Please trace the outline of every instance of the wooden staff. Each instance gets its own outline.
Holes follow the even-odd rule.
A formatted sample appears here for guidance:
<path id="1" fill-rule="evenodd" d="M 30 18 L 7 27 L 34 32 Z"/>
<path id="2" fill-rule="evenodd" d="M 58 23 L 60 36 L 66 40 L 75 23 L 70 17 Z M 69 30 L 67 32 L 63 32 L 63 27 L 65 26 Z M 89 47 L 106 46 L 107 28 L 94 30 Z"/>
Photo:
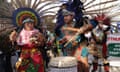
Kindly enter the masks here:
<path id="1" fill-rule="evenodd" d="M 75 36 L 78 36 L 80 34 L 80 30 L 68 41 L 67 42 L 64 46 L 65 47 L 73 40 L 77 37 Z"/>
<path id="2" fill-rule="evenodd" d="M 77 36 L 82 33 L 83 33 L 90 28 L 88 27 L 91 27 L 90 22 L 88 19 L 87 19 L 86 18 L 87 24 L 84 20 L 84 26 L 79 28 L 76 34 L 63 46 L 65 47 L 73 40 L 77 37 L 75 36 Z"/>

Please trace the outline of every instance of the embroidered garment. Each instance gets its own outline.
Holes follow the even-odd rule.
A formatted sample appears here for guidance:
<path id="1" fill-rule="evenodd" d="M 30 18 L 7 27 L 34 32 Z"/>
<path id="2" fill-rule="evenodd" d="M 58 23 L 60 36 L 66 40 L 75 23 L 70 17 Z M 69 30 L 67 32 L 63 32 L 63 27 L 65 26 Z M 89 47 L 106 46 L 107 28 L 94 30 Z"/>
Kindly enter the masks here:
<path id="1" fill-rule="evenodd" d="M 21 53 L 20 58 L 21 60 L 16 63 L 18 72 L 44 72 L 44 67 L 42 55 L 40 51 L 36 48 L 35 44 L 30 41 L 31 38 L 35 35 L 39 33 L 40 32 L 36 29 L 34 29 L 30 31 L 28 31 L 24 29 L 23 28 L 19 35 L 17 39 L 17 44 L 21 46 Z M 42 39 L 42 37 L 38 35 L 41 39 Z M 43 42 L 42 40 L 41 42 Z"/>
<path id="2" fill-rule="evenodd" d="M 17 41 L 18 46 L 19 45 L 30 44 L 30 37 L 35 34 L 39 32 L 37 29 L 34 29 L 30 31 L 28 31 L 24 29 L 23 28 L 19 35 Z"/>

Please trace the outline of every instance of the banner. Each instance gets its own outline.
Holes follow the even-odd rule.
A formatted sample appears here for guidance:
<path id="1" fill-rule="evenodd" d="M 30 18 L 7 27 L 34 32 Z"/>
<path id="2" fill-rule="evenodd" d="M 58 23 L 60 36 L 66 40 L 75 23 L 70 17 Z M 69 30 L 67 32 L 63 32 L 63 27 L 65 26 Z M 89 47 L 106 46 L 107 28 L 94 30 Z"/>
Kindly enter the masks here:
<path id="1" fill-rule="evenodd" d="M 120 57 L 120 34 L 111 34 L 107 36 L 107 39 L 108 51 L 109 56 L 116 57 Z"/>

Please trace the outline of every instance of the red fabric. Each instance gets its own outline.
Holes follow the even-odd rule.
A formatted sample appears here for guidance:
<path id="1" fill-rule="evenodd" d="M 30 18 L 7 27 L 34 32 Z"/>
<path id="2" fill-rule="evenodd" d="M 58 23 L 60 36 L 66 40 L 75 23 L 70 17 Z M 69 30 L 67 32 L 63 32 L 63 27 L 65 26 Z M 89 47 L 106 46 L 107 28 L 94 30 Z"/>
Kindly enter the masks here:
<path id="1" fill-rule="evenodd" d="M 21 54 L 21 58 L 26 59 L 31 58 L 33 61 L 34 65 L 35 65 L 39 64 L 40 68 L 39 66 L 38 72 L 44 72 L 44 66 L 42 56 L 40 52 L 39 51 L 31 52 L 34 47 L 33 46 L 25 45 L 23 46 L 21 47 L 23 47 L 22 50 L 23 52 Z M 19 72 L 23 70 L 26 70 L 28 66 L 28 64 L 24 66 L 20 66 L 18 70 L 19 70 Z"/>
<path id="2" fill-rule="evenodd" d="M 42 57 L 42 55 L 38 53 L 36 53 L 31 57 L 35 63 L 39 64 L 43 64 Z"/>
<path id="3" fill-rule="evenodd" d="M 109 72 L 109 66 L 104 66 L 104 68 L 105 72 Z"/>
<path id="4" fill-rule="evenodd" d="M 98 63 L 94 63 L 93 66 L 93 71 L 96 71 L 98 67 Z"/>
<path id="5" fill-rule="evenodd" d="M 109 72 L 109 66 L 104 66 L 104 70 L 105 72 Z"/>
<path id="6" fill-rule="evenodd" d="M 25 54 L 21 53 L 21 58 L 25 58 L 26 59 L 30 57 L 30 54 L 28 53 Z"/>
<path id="7" fill-rule="evenodd" d="M 18 72 L 24 71 L 24 70 L 28 68 L 28 65 L 24 65 L 26 66 L 20 66 L 18 70 Z"/>
<path id="8" fill-rule="evenodd" d="M 107 46 L 105 42 L 103 45 L 102 51 L 103 55 L 103 57 L 105 57 L 107 56 Z"/>
<path id="9" fill-rule="evenodd" d="M 35 44 L 26 44 L 22 46 L 21 46 L 23 50 L 26 49 L 31 49 L 35 47 Z"/>
<path id="10" fill-rule="evenodd" d="M 44 72 L 44 65 L 41 65 L 39 68 L 38 72 Z"/>
<path id="11" fill-rule="evenodd" d="M 33 60 L 35 64 L 39 64 L 40 66 L 38 70 L 38 72 L 44 72 L 44 66 L 43 62 L 42 55 L 38 53 L 35 53 L 32 57 Z"/>

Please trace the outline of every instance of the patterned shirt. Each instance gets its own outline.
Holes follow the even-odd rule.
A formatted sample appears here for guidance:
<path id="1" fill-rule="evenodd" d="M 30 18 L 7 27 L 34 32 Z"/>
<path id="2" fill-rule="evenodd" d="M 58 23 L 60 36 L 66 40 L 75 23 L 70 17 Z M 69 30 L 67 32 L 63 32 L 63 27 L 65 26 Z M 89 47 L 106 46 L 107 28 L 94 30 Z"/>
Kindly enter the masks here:
<path id="1" fill-rule="evenodd" d="M 19 35 L 17 39 L 17 44 L 20 45 L 30 44 L 30 37 L 34 34 L 39 32 L 39 30 L 35 29 L 34 29 L 30 31 L 28 31 L 24 29 L 23 28 Z"/>

